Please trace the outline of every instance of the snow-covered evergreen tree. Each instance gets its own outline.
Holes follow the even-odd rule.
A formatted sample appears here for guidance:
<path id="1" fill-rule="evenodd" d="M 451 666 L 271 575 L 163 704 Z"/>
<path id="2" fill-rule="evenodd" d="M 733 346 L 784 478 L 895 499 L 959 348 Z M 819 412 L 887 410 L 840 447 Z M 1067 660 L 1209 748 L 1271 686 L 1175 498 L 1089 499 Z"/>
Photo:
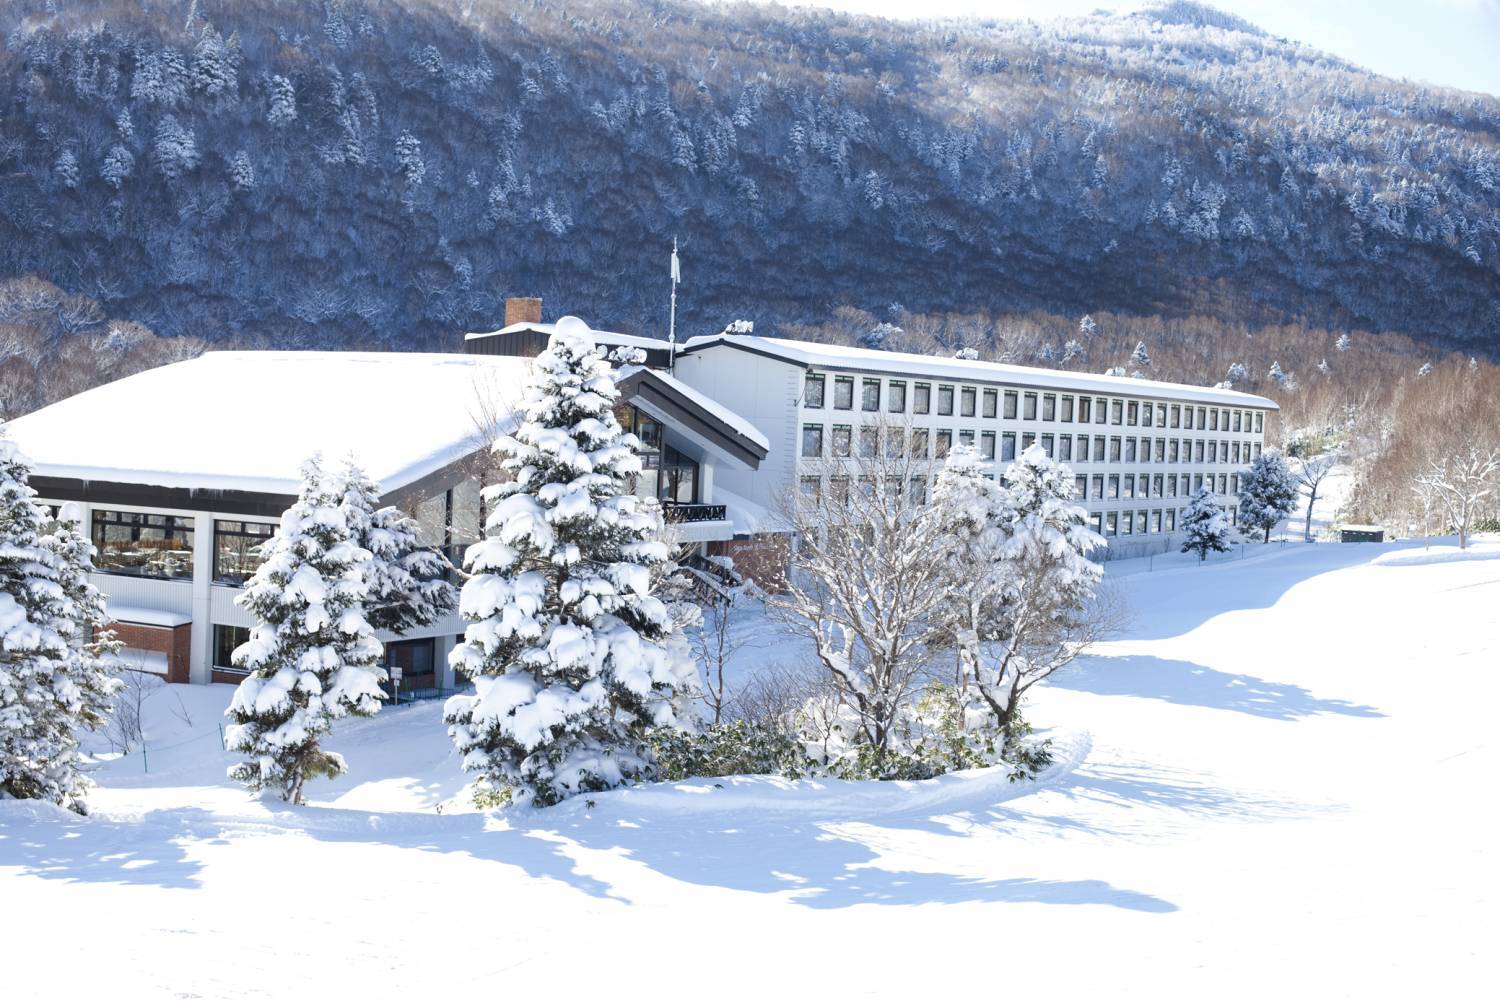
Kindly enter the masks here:
<path id="1" fill-rule="evenodd" d="M 1079 329 L 1081 335 L 1086 338 L 1091 336 L 1097 331 L 1097 324 L 1089 314 L 1085 314 L 1080 320 Z"/>
<path id="2" fill-rule="evenodd" d="M 1197 552 L 1202 562 L 1210 552 L 1228 552 L 1232 528 L 1224 512 L 1214 500 L 1211 491 L 1201 487 L 1191 498 L 1181 517 L 1178 528 L 1186 535 L 1181 552 Z"/>
<path id="3" fill-rule="evenodd" d="M 37 798 L 84 813 L 84 796 L 90 786 L 78 750 L 77 729 L 97 729 L 107 722 L 111 699 L 119 685 L 113 675 L 116 663 L 102 596 L 89 581 L 93 548 L 77 527 L 77 508 L 65 508 L 54 531 L 47 532 L 45 512 L 36 505 L 28 480 L 30 469 L 10 441 L 0 436 L 0 797 Z"/>
<path id="4" fill-rule="evenodd" d="M 1249 370 L 1242 362 L 1235 362 L 1230 365 L 1227 372 L 1225 381 L 1231 385 L 1242 384 L 1249 380 Z"/>
<path id="5" fill-rule="evenodd" d="M 1240 479 L 1239 502 L 1240 523 L 1251 532 L 1259 532 L 1268 543 L 1270 532 L 1296 508 L 1298 495 L 1296 478 L 1280 454 L 1275 452 L 1266 452 L 1255 459 Z"/>
<path id="6" fill-rule="evenodd" d="M 1138 369 L 1145 369 L 1150 367 L 1151 363 L 1149 354 L 1143 341 L 1138 341 L 1132 353 L 1130 361 L 1131 365 Z"/>
<path id="7" fill-rule="evenodd" d="M 1326 358 L 1320 360 L 1320 361 L 1316 367 L 1322 375 L 1327 376 L 1331 374 L 1331 367 Z"/>
<path id="8" fill-rule="evenodd" d="M 475 683 L 475 693 L 450 698 L 445 715 L 465 766 L 498 794 L 540 805 L 652 775 L 654 762 L 643 740 L 652 726 L 682 726 L 698 682 L 683 636 L 673 633 L 667 607 L 651 590 L 651 567 L 668 557 L 657 507 L 633 495 L 629 481 L 641 468 L 636 439 L 622 430 L 614 414 L 617 392 L 610 367 L 583 321 L 566 316 L 537 360 L 525 395 L 523 420 L 515 435 L 495 443 L 512 480 L 486 490 L 492 508 L 484 539 L 469 548 L 460 608 L 469 625 L 450 662 Z"/>
<path id="9" fill-rule="evenodd" d="M 1338 338 L 1335 345 L 1337 351 L 1342 352 L 1348 352 L 1352 347 L 1352 343 L 1351 339 L 1347 333 L 1343 333 Z"/>
<path id="10" fill-rule="evenodd" d="M 1285 386 L 1288 377 L 1283 371 L 1278 361 L 1273 363 L 1268 373 L 1268 377 L 1279 386 Z"/>
<path id="11" fill-rule="evenodd" d="M 366 592 L 363 599 L 365 619 L 373 629 L 401 634 L 411 629 L 429 625 L 453 611 L 457 603 L 456 589 L 444 579 L 450 567 L 443 555 L 419 543 L 417 521 L 394 506 L 379 507 L 378 488 L 351 459 L 341 468 L 340 485 L 344 515 L 356 544 L 371 554 L 364 566 Z"/>
<path id="12" fill-rule="evenodd" d="M 1433 366 L 1430 362 L 1422 364 L 1417 373 L 1417 378 L 1424 378 L 1431 374 L 1433 370 Z"/>
<path id="13" fill-rule="evenodd" d="M 236 602 L 257 617 L 248 642 L 234 650 L 233 663 L 250 671 L 235 694 L 226 713 L 233 724 L 226 728 L 227 747 L 250 758 L 230 768 L 229 776 L 256 790 L 275 789 L 285 800 L 300 804 L 307 778 L 345 773 L 344 759 L 319 745 L 338 717 L 375 713 L 384 695 L 380 686 L 385 674 L 379 665 L 383 650 L 365 616 L 366 575 L 371 553 L 359 545 L 339 477 L 329 476 L 315 457 L 303 466 L 303 483 L 297 501 L 285 513 L 259 567 Z"/>

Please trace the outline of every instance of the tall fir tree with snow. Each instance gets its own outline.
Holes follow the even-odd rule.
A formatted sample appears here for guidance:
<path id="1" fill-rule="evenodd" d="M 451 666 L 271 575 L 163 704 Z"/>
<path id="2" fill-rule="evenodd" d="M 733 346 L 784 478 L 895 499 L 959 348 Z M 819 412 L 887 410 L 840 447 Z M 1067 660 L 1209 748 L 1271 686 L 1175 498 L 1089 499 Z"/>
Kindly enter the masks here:
<path id="1" fill-rule="evenodd" d="M 546 350 L 536 358 L 517 432 L 494 445 L 512 479 L 485 491 L 491 510 L 484 539 L 470 547 L 459 608 L 470 625 L 451 659 L 455 669 L 474 680 L 475 692 L 450 698 L 445 715 L 465 766 L 497 795 L 539 805 L 653 776 L 654 761 L 643 740 L 651 727 L 686 725 L 698 678 L 682 637 L 673 631 L 666 605 L 652 591 L 651 568 L 667 559 L 658 507 L 631 494 L 631 479 L 641 468 L 635 437 L 623 431 L 614 413 L 617 391 L 612 372 L 583 321 L 565 316 Z"/>
<path id="2" fill-rule="evenodd" d="M 284 513 L 260 565 L 236 602 L 257 618 L 248 641 L 233 652 L 233 664 L 249 670 L 226 713 L 232 724 L 225 730 L 228 748 L 249 758 L 229 769 L 229 776 L 255 790 L 276 790 L 287 802 L 303 803 L 305 782 L 312 777 L 334 777 L 347 771 L 342 757 L 320 747 L 333 722 L 347 715 L 373 715 L 384 696 L 380 685 L 386 674 L 379 664 L 384 651 L 364 613 L 370 552 L 359 545 L 340 477 L 327 474 L 316 457 L 302 467 L 303 483 L 297 501 Z"/>
<path id="3" fill-rule="evenodd" d="M 1133 366 L 1138 369 L 1145 369 L 1151 367 L 1151 361 L 1149 354 L 1143 341 L 1138 341 L 1132 353 L 1130 361 Z"/>
<path id="4" fill-rule="evenodd" d="M 1343 333 L 1337 338 L 1335 346 L 1338 352 L 1348 352 L 1352 347 L 1352 341 L 1347 333 Z"/>
<path id="5" fill-rule="evenodd" d="M 107 628 L 103 599 L 87 578 L 92 566 L 92 546 L 76 527 L 77 508 L 64 511 L 55 532 L 47 532 L 47 515 L 34 501 L 35 494 L 28 484 L 30 469 L 11 441 L 0 436 L 0 797 L 39 799 L 83 813 L 89 784 L 78 747 L 78 729 L 98 729 L 106 723 L 118 682 L 114 677 L 114 644 Z"/>
<path id="6" fill-rule="evenodd" d="M 1261 534 L 1264 541 L 1268 542 L 1271 531 L 1296 508 L 1298 497 L 1296 478 L 1280 454 L 1275 452 L 1267 452 L 1254 459 L 1249 468 L 1240 478 L 1239 503 L 1240 523 L 1252 532 Z"/>
<path id="7" fill-rule="evenodd" d="M 1285 386 L 1288 377 L 1283 371 L 1278 361 L 1275 361 L 1268 372 L 1268 376 L 1273 382 L 1279 386 Z"/>
<path id="8" fill-rule="evenodd" d="M 1210 490 L 1202 487 L 1192 495 L 1179 523 L 1179 528 L 1186 536 L 1180 552 L 1197 552 L 1201 561 L 1205 561 L 1209 552 L 1227 552 L 1232 531 L 1228 518 L 1221 507 L 1216 503 Z"/>
<path id="9" fill-rule="evenodd" d="M 403 634 L 413 628 L 429 626 L 457 607 L 457 591 L 445 578 L 451 566 L 443 555 L 419 542 L 417 521 L 394 506 L 379 507 L 379 489 L 352 459 L 345 462 L 340 471 L 340 486 L 346 519 L 356 543 L 372 556 L 365 564 L 366 591 L 363 602 L 366 621 L 375 630 Z"/>

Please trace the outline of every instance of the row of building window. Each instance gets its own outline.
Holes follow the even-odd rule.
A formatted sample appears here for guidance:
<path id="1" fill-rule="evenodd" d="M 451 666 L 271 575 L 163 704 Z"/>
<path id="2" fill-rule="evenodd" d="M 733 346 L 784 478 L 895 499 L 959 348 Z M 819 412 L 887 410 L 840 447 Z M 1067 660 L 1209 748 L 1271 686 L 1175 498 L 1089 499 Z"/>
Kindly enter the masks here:
<path id="1" fill-rule="evenodd" d="M 1263 432 L 1264 411 L 1257 411 L 1033 391 L 1009 390 L 939 383 L 935 387 L 937 416 L 954 416 L 956 402 L 958 416 L 1088 423 L 1258 433 Z M 933 412 L 934 382 L 912 382 L 908 401 L 908 381 L 865 377 L 859 380 L 859 409 L 865 412 L 908 413 L 923 415 Z M 827 376 L 819 372 L 805 375 L 803 407 L 821 410 L 827 403 L 826 390 Z M 855 377 L 833 376 L 832 409 L 851 410 L 855 408 Z"/>
<path id="2" fill-rule="evenodd" d="M 1137 499 L 1187 497 L 1204 487 L 1225 497 L 1238 495 L 1239 474 L 1153 474 L 1125 474 L 1121 475 L 1078 475 L 1074 477 L 1074 498 L 1080 502 Z M 905 495 L 912 502 L 925 504 L 928 493 L 928 478 L 914 475 L 905 484 L 900 477 L 887 477 L 886 482 L 887 496 Z M 873 494 L 876 479 L 865 476 L 853 480 L 846 476 L 834 475 L 826 478 L 827 495 L 836 502 L 846 502 L 851 482 L 858 482 L 867 495 Z M 820 503 L 824 495 L 825 481 L 820 475 L 800 476 L 800 494 L 806 502 Z M 985 477 L 993 480 L 994 474 Z"/>
<path id="3" fill-rule="evenodd" d="M 1013 461 L 1019 449 L 1023 451 L 1038 441 L 1046 454 L 1060 461 L 1077 463 L 1100 462 L 1149 464 L 1212 463 L 1247 464 L 1262 453 L 1260 442 L 1205 441 L 1200 439 L 1144 438 L 1095 435 L 1056 435 L 1051 433 L 982 431 L 977 434 L 977 447 L 983 459 L 995 460 L 998 439 L 1000 461 Z M 905 428 L 867 426 L 858 428 L 858 457 L 877 458 L 882 450 L 889 457 L 945 458 L 953 445 L 956 433 L 951 429 Z M 855 428 L 851 425 L 834 425 L 826 443 L 823 424 L 803 424 L 801 448 L 802 458 L 854 458 Z M 971 430 L 959 430 L 956 437 L 959 444 L 976 445 L 976 433 Z"/>
<path id="4" fill-rule="evenodd" d="M 402 689 L 436 686 L 434 681 L 437 664 L 435 638 L 390 641 L 384 644 L 384 660 L 382 665 L 389 673 L 392 668 L 399 668 L 402 674 Z M 249 640 L 249 629 L 241 626 L 218 624 L 213 626 L 213 651 L 212 668 L 223 671 L 246 672 L 233 664 L 233 651 Z"/>
<path id="5" fill-rule="evenodd" d="M 1091 525 L 1095 531 L 1107 537 L 1169 533 L 1175 531 L 1179 513 L 1178 508 L 1159 509 L 1094 513 L 1091 517 Z M 1237 523 L 1237 507 L 1232 506 L 1225 509 L 1231 525 Z"/>

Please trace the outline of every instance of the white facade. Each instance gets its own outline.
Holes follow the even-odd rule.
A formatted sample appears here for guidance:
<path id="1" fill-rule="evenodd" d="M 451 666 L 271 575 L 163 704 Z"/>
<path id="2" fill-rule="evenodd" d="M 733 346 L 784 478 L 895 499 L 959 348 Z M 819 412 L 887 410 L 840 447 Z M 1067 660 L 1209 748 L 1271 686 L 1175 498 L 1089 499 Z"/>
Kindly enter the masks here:
<path id="1" fill-rule="evenodd" d="M 1081 501 L 1115 557 L 1164 550 L 1181 540 L 1175 529 L 1191 492 L 1206 484 L 1232 516 L 1237 510 L 1238 478 L 1263 448 L 1265 419 L 1276 403 L 1251 394 L 1168 383 L 877 352 L 740 336 L 695 339 L 678 358 L 675 375 L 752 421 L 771 444 L 771 456 L 754 475 L 720 471 L 723 486 L 774 509 L 780 493 L 838 468 L 839 460 L 889 446 L 887 436 L 896 432 L 914 457 L 926 456 L 933 476 L 950 446 L 970 442 L 1000 471 L 1021 450 L 1035 442 L 1072 468 Z"/>

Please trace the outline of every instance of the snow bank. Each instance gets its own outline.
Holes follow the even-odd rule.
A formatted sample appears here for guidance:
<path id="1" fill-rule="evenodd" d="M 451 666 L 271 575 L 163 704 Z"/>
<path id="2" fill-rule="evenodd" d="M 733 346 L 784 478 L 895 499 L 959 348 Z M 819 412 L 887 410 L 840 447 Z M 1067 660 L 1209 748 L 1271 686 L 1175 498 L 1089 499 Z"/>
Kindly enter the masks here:
<path id="1" fill-rule="evenodd" d="M 1500 559 L 1500 542 L 1471 542 L 1467 549 L 1459 549 L 1455 542 L 1427 548 L 1384 553 L 1372 561 L 1373 565 L 1391 567 Z"/>

